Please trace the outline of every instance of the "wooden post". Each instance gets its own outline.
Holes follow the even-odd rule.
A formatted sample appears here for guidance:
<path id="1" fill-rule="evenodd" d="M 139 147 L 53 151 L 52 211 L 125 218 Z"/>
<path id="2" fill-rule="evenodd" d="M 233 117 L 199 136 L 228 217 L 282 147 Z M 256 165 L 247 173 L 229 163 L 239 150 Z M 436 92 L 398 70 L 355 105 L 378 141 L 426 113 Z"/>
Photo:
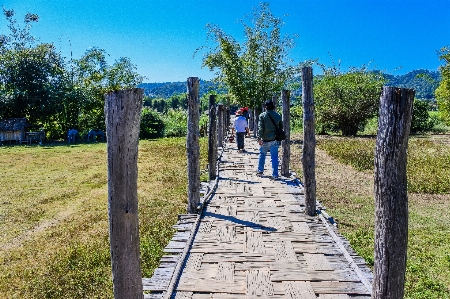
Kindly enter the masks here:
<path id="1" fill-rule="evenodd" d="M 108 201 L 110 248 L 114 295 L 114 299 L 143 298 L 142 275 L 140 261 L 140 248 L 137 189 L 138 171 L 137 165 L 138 157 L 138 148 L 141 112 L 143 99 L 143 89 L 128 89 L 109 93 L 105 95 L 105 115 L 107 140 L 108 184 Z"/>
<path id="2" fill-rule="evenodd" d="M 316 143 L 315 136 L 315 121 L 314 108 L 313 85 L 313 80 L 312 67 L 302 67 L 302 88 L 303 110 L 304 117 L 303 118 L 303 133 L 304 137 L 302 157 L 303 172 L 305 192 L 306 213 L 310 216 L 314 216 L 316 212 L 316 190 L 315 167 L 315 147 Z"/>
<path id="3" fill-rule="evenodd" d="M 403 298 L 404 294 L 408 227 L 408 206 L 406 170 L 407 160 L 407 149 L 412 113 L 412 108 L 415 94 L 414 90 L 389 87 L 384 86 L 380 102 L 380 112 L 376 144 L 374 185 L 375 197 L 375 230 L 374 279 L 372 289 L 372 299 L 386 299 Z"/>
<path id="4" fill-rule="evenodd" d="M 224 121 L 223 120 L 224 127 L 223 125 L 224 131 L 224 136 L 225 140 L 228 135 L 229 125 L 229 108 L 228 106 L 224 106 L 224 115 L 223 113 Z"/>
<path id="5" fill-rule="evenodd" d="M 278 105 L 278 98 L 275 94 L 273 97 L 272 95 L 272 101 L 274 105 L 274 109 L 276 112 Z"/>
<path id="6" fill-rule="evenodd" d="M 224 111 L 224 107 L 223 104 L 219 104 L 218 107 L 218 147 L 223 147 L 224 131 L 223 126 L 224 128 L 224 119 L 223 115 Z"/>
<path id="7" fill-rule="evenodd" d="M 200 157 L 199 134 L 199 79 L 196 77 L 191 77 L 187 79 L 188 91 L 188 114 L 187 151 L 187 164 L 188 186 L 188 206 L 187 211 L 192 214 L 197 213 L 197 208 L 200 203 Z"/>
<path id="8" fill-rule="evenodd" d="M 286 139 L 282 141 L 281 146 L 282 150 L 281 173 L 282 176 L 289 177 L 290 175 L 290 171 L 289 167 L 290 163 L 290 90 L 282 90 L 281 99 L 282 97 L 282 110 L 283 128 L 286 133 Z"/>
<path id="9" fill-rule="evenodd" d="M 210 95 L 209 100 L 209 123 L 208 142 L 209 140 L 208 147 L 208 151 L 209 173 L 209 180 L 215 180 L 216 178 L 217 158 L 218 154 L 217 143 L 217 125 L 216 112 L 215 95 Z"/>

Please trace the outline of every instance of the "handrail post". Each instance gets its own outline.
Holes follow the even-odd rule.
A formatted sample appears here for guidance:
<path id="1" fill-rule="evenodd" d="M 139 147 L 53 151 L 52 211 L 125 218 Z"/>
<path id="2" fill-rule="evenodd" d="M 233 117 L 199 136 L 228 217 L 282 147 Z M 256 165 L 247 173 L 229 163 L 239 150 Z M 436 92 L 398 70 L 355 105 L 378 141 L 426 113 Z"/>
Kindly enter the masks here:
<path id="1" fill-rule="evenodd" d="M 306 213 L 310 216 L 314 216 L 316 212 L 316 189 L 315 166 L 315 148 L 316 144 L 315 135 L 315 121 L 314 108 L 313 85 L 313 80 L 312 67 L 302 67 L 302 88 L 303 110 L 303 133 L 304 137 L 302 157 L 303 172 L 305 192 Z"/>
<path id="2" fill-rule="evenodd" d="M 216 180 L 217 157 L 218 153 L 217 144 L 217 125 L 216 110 L 216 106 L 215 102 L 216 96 L 214 95 L 210 95 L 209 100 L 209 121 L 208 144 L 208 148 L 209 176 L 209 180 Z"/>
<path id="3" fill-rule="evenodd" d="M 290 177 L 290 171 L 289 167 L 290 163 L 290 90 L 282 90 L 282 96 L 281 94 L 282 102 L 282 110 L 283 128 L 286 134 L 286 139 L 282 141 L 281 145 L 282 151 L 281 176 Z"/>
<path id="4" fill-rule="evenodd" d="M 223 147 L 224 131 L 224 116 L 223 118 L 224 110 L 224 106 L 223 104 L 219 104 L 218 107 L 218 147 Z"/>
<path id="5" fill-rule="evenodd" d="M 187 81 L 188 89 L 188 121 L 187 142 L 186 146 L 187 150 L 187 164 L 188 186 L 188 206 L 187 211 L 192 214 L 197 212 L 197 208 L 200 203 L 200 157 L 199 134 L 199 81 L 198 77 L 189 77 Z"/>
<path id="6" fill-rule="evenodd" d="M 105 114 L 107 141 L 108 179 L 108 203 L 110 247 L 113 283 L 114 298 L 118 299 L 135 298 L 143 298 L 143 292 L 142 275 L 140 261 L 140 248 L 137 189 L 138 175 L 137 162 L 141 112 L 143 100 L 143 89 L 137 89 L 122 90 L 111 92 L 105 95 Z"/>
<path id="7" fill-rule="evenodd" d="M 406 169 L 407 163 L 407 150 L 412 114 L 412 108 L 415 94 L 414 90 L 389 87 L 384 86 L 380 101 L 380 109 L 378 125 L 378 132 L 376 141 L 374 182 L 375 200 L 375 235 L 374 258 L 374 279 L 372 289 L 372 299 L 386 299 L 403 298 L 405 281 L 408 225 L 408 205 Z"/>

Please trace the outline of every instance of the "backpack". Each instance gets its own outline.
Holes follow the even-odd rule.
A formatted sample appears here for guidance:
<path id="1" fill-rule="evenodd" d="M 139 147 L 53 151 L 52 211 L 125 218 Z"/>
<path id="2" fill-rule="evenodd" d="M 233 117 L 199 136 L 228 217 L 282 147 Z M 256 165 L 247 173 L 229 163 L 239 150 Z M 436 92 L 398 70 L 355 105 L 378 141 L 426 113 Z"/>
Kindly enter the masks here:
<path id="1" fill-rule="evenodd" d="M 276 129 L 275 136 L 275 140 L 280 141 L 285 140 L 286 138 L 286 134 L 284 130 L 282 128 L 277 126 L 272 118 L 268 112 L 267 114 L 274 125 Z"/>

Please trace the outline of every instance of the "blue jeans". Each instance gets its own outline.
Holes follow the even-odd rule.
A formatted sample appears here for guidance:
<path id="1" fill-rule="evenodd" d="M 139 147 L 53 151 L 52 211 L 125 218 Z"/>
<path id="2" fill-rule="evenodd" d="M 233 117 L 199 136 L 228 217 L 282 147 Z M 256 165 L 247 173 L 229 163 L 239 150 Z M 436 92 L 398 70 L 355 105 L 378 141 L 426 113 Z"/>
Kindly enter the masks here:
<path id="1" fill-rule="evenodd" d="M 269 142 L 265 142 L 260 146 L 260 150 L 258 164 L 258 172 L 262 172 L 264 171 L 264 167 L 266 155 L 269 150 L 270 152 L 271 159 L 272 165 L 272 176 L 277 177 L 278 177 L 278 167 L 279 163 L 278 158 L 278 150 L 280 143 L 277 141 L 271 141 Z"/>

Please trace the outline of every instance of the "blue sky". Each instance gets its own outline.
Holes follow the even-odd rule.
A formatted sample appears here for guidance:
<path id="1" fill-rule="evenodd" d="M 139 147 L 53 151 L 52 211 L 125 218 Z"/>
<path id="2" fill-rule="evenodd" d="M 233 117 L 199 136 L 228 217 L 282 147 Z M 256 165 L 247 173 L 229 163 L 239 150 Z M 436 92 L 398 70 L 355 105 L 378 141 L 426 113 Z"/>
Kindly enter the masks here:
<path id="1" fill-rule="evenodd" d="M 137 66 L 138 72 L 146 77 L 145 82 L 162 82 L 185 81 L 189 76 L 209 80 L 214 76 L 207 68 L 201 68 L 201 54 L 192 57 L 196 49 L 207 44 L 205 24 L 214 23 L 241 42 L 243 37 L 243 28 L 239 21 L 262 1 L 244 0 L 210 1 L 153 0 L 1 0 L 1 5 L 7 9 L 15 9 L 17 21 L 22 25 L 23 16 L 28 12 L 39 14 L 40 20 L 33 25 L 32 34 L 42 42 L 52 42 L 65 57 L 80 58 L 88 48 L 97 47 L 105 50 L 109 55 L 109 64 L 122 57 L 128 57 Z M 369 64 L 370 69 L 379 69 L 391 74 L 403 74 L 416 69 L 437 70 L 442 62 L 438 60 L 437 50 L 450 44 L 450 0 L 278 0 L 269 2 L 272 13 L 284 20 L 283 34 L 298 34 L 295 48 L 290 51 L 290 57 L 295 63 L 310 59 L 316 59 L 328 66 L 332 66 L 332 59 L 341 65 L 341 70 Z M 6 19 L 2 16 L 0 20 L 0 34 L 7 34 Z"/>

